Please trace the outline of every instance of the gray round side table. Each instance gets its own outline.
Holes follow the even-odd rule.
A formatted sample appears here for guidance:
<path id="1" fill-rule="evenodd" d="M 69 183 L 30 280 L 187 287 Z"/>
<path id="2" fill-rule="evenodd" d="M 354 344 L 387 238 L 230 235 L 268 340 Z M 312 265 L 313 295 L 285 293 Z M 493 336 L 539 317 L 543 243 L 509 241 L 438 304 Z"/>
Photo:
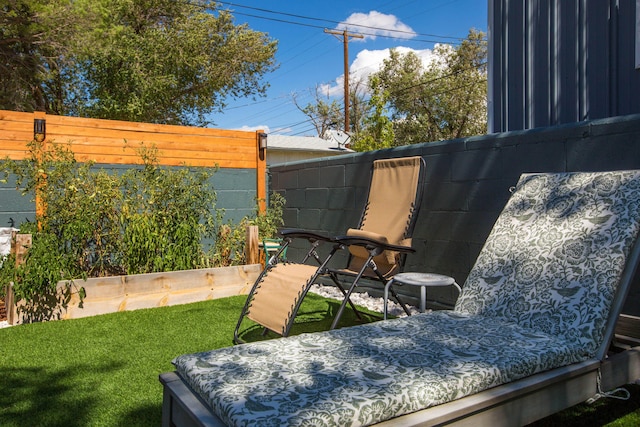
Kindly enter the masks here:
<path id="1" fill-rule="evenodd" d="M 432 273 L 408 272 L 397 274 L 386 283 L 384 290 L 384 319 L 387 319 L 388 303 L 388 296 L 390 287 L 394 284 L 402 285 L 419 286 L 421 291 L 420 308 L 419 306 L 420 312 L 424 312 L 426 308 L 426 287 L 447 286 L 454 286 L 460 294 L 461 290 L 460 286 L 456 283 L 454 278 L 445 275 Z"/>

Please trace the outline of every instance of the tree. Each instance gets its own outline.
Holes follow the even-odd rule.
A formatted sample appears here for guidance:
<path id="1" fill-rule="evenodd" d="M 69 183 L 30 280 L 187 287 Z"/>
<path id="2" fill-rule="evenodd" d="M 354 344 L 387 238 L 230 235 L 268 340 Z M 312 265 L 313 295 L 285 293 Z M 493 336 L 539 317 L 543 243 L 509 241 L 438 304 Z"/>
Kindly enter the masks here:
<path id="1" fill-rule="evenodd" d="M 293 101 L 297 108 L 303 113 L 308 116 L 314 126 L 319 137 L 325 138 L 328 130 L 336 128 L 343 129 L 345 120 L 344 115 L 344 107 L 335 100 L 330 100 L 328 94 L 324 99 L 318 86 L 312 94 L 314 101 L 302 107 L 296 99 L 297 95 L 293 95 Z M 361 80 L 351 82 L 349 91 L 350 103 L 350 129 L 346 130 L 348 134 L 354 134 L 358 132 L 363 125 L 363 121 L 369 113 L 371 108 L 365 100 L 364 93 L 367 89 L 367 84 Z"/>
<path id="2" fill-rule="evenodd" d="M 310 119 L 317 133 L 320 138 L 326 138 L 327 131 L 337 126 L 345 120 L 340 106 L 336 100 L 331 100 L 327 97 L 325 102 L 319 88 L 316 85 L 315 92 L 311 94 L 314 98 L 314 103 L 310 103 L 303 107 L 298 103 L 296 93 L 292 96 L 294 104 L 303 113 Z"/>
<path id="3" fill-rule="evenodd" d="M 1 77 L 0 108 L 28 111 L 43 109 L 48 113 L 173 124 L 206 124 L 206 114 L 222 110 L 229 98 L 264 94 L 268 85 L 260 79 L 275 67 L 274 57 L 276 45 L 266 34 L 250 30 L 246 25 L 234 25 L 232 15 L 216 8 L 216 3 L 208 0 L 177 2 L 173 0 L 10 0 L 1 10 L 1 22 L 13 23 L 7 31 L 0 30 L 0 54 L 10 59 L 11 76 Z M 31 62 L 26 64 L 24 58 L 29 56 Z"/>
<path id="4" fill-rule="evenodd" d="M 437 45 L 434 49 L 435 60 L 425 67 L 415 53 L 410 53 L 403 55 L 393 50 L 373 81 L 388 93 L 388 100 L 395 131 L 395 145 L 402 145 L 456 138 L 486 133 L 486 96 L 487 92 L 486 63 L 487 48 L 484 34 L 471 29 L 467 39 L 457 47 L 446 45 Z"/>
<path id="5" fill-rule="evenodd" d="M 394 134 L 393 125 L 385 107 L 388 97 L 388 93 L 383 91 L 379 83 L 378 77 L 372 76 L 370 82 L 373 92 L 368 102 L 368 110 L 372 112 L 363 119 L 362 130 L 355 132 L 351 148 L 360 152 L 375 150 L 385 148 L 391 148 L 394 144 Z"/>
<path id="6" fill-rule="evenodd" d="M 71 2 L 64 3 L 59 1 L 51 2 L 44 0 L 4 0 L 0 8 L 0 108 L 19 111 L 50 110 L 56 104 L 53 100 L 59 90 L 63 76 L 62 70 L 69 65 L 70 49 L 74 35 L 88 30 L 85 21 L 71 11 L 72 7 Z"/>

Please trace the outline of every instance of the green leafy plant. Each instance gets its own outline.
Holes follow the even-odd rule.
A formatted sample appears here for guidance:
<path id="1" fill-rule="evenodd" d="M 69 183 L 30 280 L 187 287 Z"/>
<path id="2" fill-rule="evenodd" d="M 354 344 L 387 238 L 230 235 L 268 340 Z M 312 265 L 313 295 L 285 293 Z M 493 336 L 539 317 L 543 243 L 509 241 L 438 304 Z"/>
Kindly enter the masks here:
<path id="1" fill-rule="evenodd" d="M 261 238 L 273 236 L 282 222 L 283 197 L 276 195 L 272 196 L 272 208 L 254 218 L 246 217 L 238 224 L 222 224 L 224 210 L 215 207 L 217 195 L 210 184 L 215 169 L 191 168 L 184 166 L 178 168 L 160 167 L 156 148 L 142 145 L 136 150 L 143 163 L 140 168 L 131 168 L 120 174 L 95 167 L 92 163 L 77 163 L 69 147 L 52 143 L 49 150 L 35 140 L 29 144 L 30 154 L 28 158 L 18 161 L 7 159 L 0 163 L 0 168 L 6 180 L 12 174 L 23 194 L 32 196 L 37 205 L 36 222 L 20 224 L 20 232 L 33 234 L 33 242 L 23 264 L 17 266 L 13 258 L 6 260 L 0 268 L 0 284 L 12 283 L 16 300 L 28 301 L 20 310 L 34 312 L 29 318 L 37 320 L 51 314 L 39 314 L 69 301 L 71 291 L 83 296 L 82 286 L 75 286 L 74 280 L 90 277 L 157 272 L 241 264 L 244 260 L 244 231 L 247 225 L 259 225 Z M 58 281 L 68 281 L 68 291 L 61 293 L 55 289 Z M 216 240 L 209 250 L 204 250 L 205 239 Z M 0 296 L 5 289 L 0 285 Z"/>
<path id="2" fill-rule="evenodd" d="M 214 237 L 223 214 L 222 210 L 211 210 L 216 202 L 216 193 L 209 188 L 211 170 L 186 168 L 171 169 L 158 166 L 156 148 L 142 148 L 138 151 L 144 161 L 144 167 L 140 169 L 131 169 L 122 176 L 123 182 L 122 224 L 123 238 L 122 264 L 127 274 L 131 274 L 199 268 L 208 264 L 202 245 L 202 239 Z"/>
<path id="3" fill-rule="evenodd" d="M 215 263 L 222 266 L 237 265 L 245 264 L 246 258 L 245 252 L 246 234 L 246 228 L 249 226 L 258 226 L 259 240 L 271 238 L 277 235 L 278 229 L 284 224 L 283 217 L 284 207 L 286 203 L 286 199 L 279 193 L 274 192 L 270 194 L 269 204 L 265 212 L 260 212 L 257 206 L 254 216 L 250 217 L 244 217 L 237 225 L 229 224 L 225 224 L 219 228 L 216 238 L 216 242 L 212 250 L 211 256 Z"/>

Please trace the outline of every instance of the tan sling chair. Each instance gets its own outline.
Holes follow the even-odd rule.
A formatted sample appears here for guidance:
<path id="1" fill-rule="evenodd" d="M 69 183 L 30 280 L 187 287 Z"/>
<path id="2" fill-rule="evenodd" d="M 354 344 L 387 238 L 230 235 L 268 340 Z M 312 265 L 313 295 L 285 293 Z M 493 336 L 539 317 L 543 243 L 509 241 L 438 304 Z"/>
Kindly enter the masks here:
<path id="1" fill-rule="evenodd" d="M 346 230 L 346 236 L 330 237 L 302 230 L 281 230 L 284 242 L 280 250 L 284 252 L 293 239 L 300 238 L 309 240 L 309 248 L 300 263 L 280 260 L 280 252 L 271 257 L 250 292 L 234 332 L 235 343 L 243 342 L 239 337 L 239 330 L 245 317 L 282 336 L 288 335 L 302 301 L 318 277 L 329 275 L 345 297 L 335 317 L 331 329 L 335 328 L 347 304 L 361 317 L 349 297 L 364 277 L 384 284 L 395 274 L 401 271 L 407 253 L 415 252 L 411 245 L 411 238 L 420 203 L 425 162 L 420 156 L 412 157 L 377 160 L 373 163 L 368 195 L 358 228 Z M 327 267 L 336 252 L 347 248 L 350 253 L 347 268 L 335 269 Z M 315 249 L 322 243 L 333 245 L 326 259 L 321 259 Z M 408 314 L 408 309 L 392 288 L 390 293 Z M 309 261 L 315 261 L 314 265 L 305 264 Z"/>

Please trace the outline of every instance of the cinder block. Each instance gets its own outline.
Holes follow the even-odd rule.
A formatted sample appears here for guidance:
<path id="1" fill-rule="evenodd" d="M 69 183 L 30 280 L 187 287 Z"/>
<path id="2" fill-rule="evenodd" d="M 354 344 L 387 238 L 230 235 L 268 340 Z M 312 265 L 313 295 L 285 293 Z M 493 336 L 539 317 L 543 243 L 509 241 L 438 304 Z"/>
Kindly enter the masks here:
<path id="1" fill-rule="evenodd" d="M 521 143 L 516 146 L 515 157 L 512 163 L 512 167 L 508 174 L 503 177 L 503 179 L 514 177 L 519 177 L 522 173 L 539 172 L 564 172 L 566 169 L 565 143 L 561 140 L 554 140 L 549 142 L 531 143 Z"/>
<path id="2" fill-rule="evenodd" d="M 469 261 L 469 246 L 466 242 L 454 241 L 426 241 L 424 255 L 424 271 L 445 274 L 449 272 L 460 270 L 468 271 L 470 268 Z"/>
<path id="3" fill-rule="evenodd" d="M 320 175 L 320 169 L 316 167 L 313 168 L 305 169 L 299 171 L 298 176 L 298 184 L 300 188 L 315 188 L 321 187 L 325 186 L 321 184 Z"/>
<path id="4" fill-rule="evenodd" d="M 567 143 L 567 169 L 571 171 L 600 171 L 634 169 L 640 169 L 640 131 L 637 133 L 628 133 L 609 135 L 599 135 L 588 140 L 571 141 Z"/>
<path id="5" fill-rule="evenodd" d="M 304 208 L 326 209 L 330 206 L 329 197 L 329 190 L 326 188 L 308 188 L 305 193 L 305 204 Z"/>
<path id="6" fill-rule="evenodd" d="M 421 211 L 417 220 L 413 235 L 414 239 L 431 240 L 447 240 L 451 238 L 452 228 L 455 218 L 461 215 L 456 213 L 436 211 Z"/>
<path id="7" fill-rule="evenodd" d="M 277 181 L 278 187 L 272 187 L 278 189 L 296 189 L 300 188 L 298 177 L 298 169 L 287 170 L 283 170 L 282 166 L 272 173 L 277 176 Z M 276 184 L 274 182 L 272 185 Z"/>
<path id="8" fill-rule="evenodd" d="M 285 208 L 283 211 L 283 228 L 300 228 L 298 217 L 298 208 Z"/>
<path id="9" fill-rule="evenodd" d="M 251 190 L 255 193 L 256 184 L 257 182 L 255 169 L 220 169 L 212 176 L 211 181 L 214 188 L 218 191 L 244 191 Z"/>
<path id="10" fill-rule="evenodd" d="M 305 198 L 306 190 L 297 188 L 295 189 L 290 189 L 286 190 L 282 193 L 286 200 L 286 207 L 304 207 L 306 203 Z"/>
<path id="11" fill-rule="evenodd" d="M 329 203 L 331 208 L 343 209 L 347 210 L 355 208 L 356 202 L 356 191 L 352 186 L 347 188 L 331 188 L 329 194 Z"/>
<path id="12" fill-rule="evenodd" d="M 436 186 L 430 186 L 429 190 L 425 195 L 423 203 L 429 210 L 438 211 L 464 211 L 468 210 L 468 200 L 470 196 L 471 188 L 475 185 L 471 182 L 443 182 Z"/>
<path id="13" fill-rule="evenodd" d="M 507 179 L 489 180 L 485 180 L 474 183 L 469 186 L 468 202 L 467 207 L 470 212 L 501 211 L 505 205 L 511 194 L 510 189 L 517 184 L 518 178 L 513 177 Z"/>
<path id="14" fill-rule="evenodd" d="M 313 230 L 320 228 L 318 226 L 320 222 L 320 215 L 321 211 L 318 209 L 301 209 L 298 214 L 299 228 Z"/>
<path id="15" fill-rule="evenodd" d="M 359 164 L 350 163 L 345 165 L 345 186 L 354 187 L 362 187 L 367 188 L 369 183 L 371 174 L 371 163 L 367 162 L 368 163 L 357 163 Z"/>
<path id="16" fill-rule="evenodd" d="M 425 171 L 425 176 L 426 188 L 443 182 L 450 182 L 452 178 L 452 168 L 453 156 L 449 152 L 436 155 L 429 155 L 425 157 L 426 168 Z"/>
<path id="17" fill-rule="evenodd" d="M 344 165 L 331 165 L 333 166 L 328 166 L 324 169 L 320 170 L 320 180 L 324 186 L 331 188 L 337 188 L 344 187 L 346 184 L 345 172 L 346 166 Z"/>
<path id="18" fill-rule="evenodd" d="M 459 213 L 452 215 L 451 234 L 449 238 L 456 241 L 461 241 L 478 244 L 484 243 L 496 220 L 501 211 L 488 211 L 486 212 L 479 212 Z"/>
<path id="19" fill-rule="evenodd" d="M 472 150 L 460 152 L 453 154 L 452 169 L 452 181 L 463 181 L 493 179 L 500 179 L 514 174 L 519 175 L 514 170 L 517 158 L 516 146 L 506 146 L 497 148 L 482 150 Z"/>

